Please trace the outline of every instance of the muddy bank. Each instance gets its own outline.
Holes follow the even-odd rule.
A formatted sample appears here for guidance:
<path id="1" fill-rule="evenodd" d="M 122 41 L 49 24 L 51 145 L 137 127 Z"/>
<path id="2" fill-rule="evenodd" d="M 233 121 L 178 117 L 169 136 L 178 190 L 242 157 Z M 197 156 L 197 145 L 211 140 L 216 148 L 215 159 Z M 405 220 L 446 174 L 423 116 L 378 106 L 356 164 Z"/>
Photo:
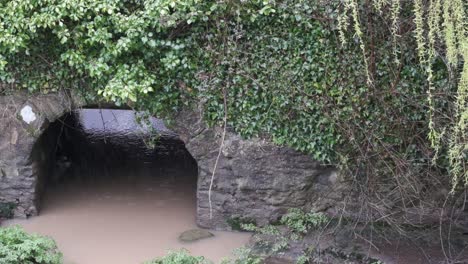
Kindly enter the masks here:
<path id="1" fill-rule="evenodd" d="M 274 227 L 279 230 L 278 235 L 266 234 L 257 234 L 252 237 L 249 243 L 254 255 L 264 256 L 266 264 L 296 264 L 298 259 L 309 260 L 305 263 L 340 264 L 344 263 L 353 264 L 419 264 L 468 263 L 468 236 L 461 230 L 454 228 L 448 233 L 448 226 L 444 226 L 442 232 L 435 226 L 421 229 L 407 230 L 401 233 L 389 227 L 367 227 L 360 224 L 339 226 L 332 220 L 327 226 L 302 234 L 295 233 L 284 226 Z"/>

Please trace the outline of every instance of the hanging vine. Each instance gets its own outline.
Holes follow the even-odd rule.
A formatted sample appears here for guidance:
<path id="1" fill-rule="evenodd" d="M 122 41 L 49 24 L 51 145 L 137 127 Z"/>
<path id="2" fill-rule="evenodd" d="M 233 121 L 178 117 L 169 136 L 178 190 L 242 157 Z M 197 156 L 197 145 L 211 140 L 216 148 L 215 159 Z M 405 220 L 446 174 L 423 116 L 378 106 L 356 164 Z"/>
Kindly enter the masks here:
<path id="1" fill-rule="evenodd" d="M 468 92 L 467 71 L 467 58 L 468 41 L 466 29 L 468 25 L 463 0 L 432 0 L 427 3 L 420 0 L 414 0 L 413 5 L 414 23 L 415 27 L 413 35 L 416 41 L 419 61 L 426 74 L 427 79 L 428 125 L 429 130 L 428 137 L 435 152 L 433 158 L 434 162 L 439 158 L 439 154 L 442 148 L 448 148 L 448 158 L 450 162 L 450 170 L 452 177 L 452 186 L 454 191 L 461 182 L 468 186 L 468 140 L 467 133 L 468 127 L 467 123 L 468 113 L 467 96 Z M 453 118 L 449 124 L 437 124 L 435 116 L 438 111 L 435 96 L 439 92 L 434 85 L 434 65 L 438 59 L 442 59 L 451 78 L 451 84 L 456 86 L 456 95 L 453 103 L 455 111 Z M 362 41 L 363 32 L 361 28 L 365 25 L 357 19 L 358 1 L 346 0 L 338 20 L 338 28 L 341 40 L 345 41 L 345 32 L 349 24 L 349 17 L 347 13 L 351 13 L 354 33 Z M 372 0 L 372 5 L 379 13 L 388 8 L 391 12 L 391 31 L 394 43 L 395 61 L 398 63 L 398 24 L 401 5 L 399 0 Z"/>

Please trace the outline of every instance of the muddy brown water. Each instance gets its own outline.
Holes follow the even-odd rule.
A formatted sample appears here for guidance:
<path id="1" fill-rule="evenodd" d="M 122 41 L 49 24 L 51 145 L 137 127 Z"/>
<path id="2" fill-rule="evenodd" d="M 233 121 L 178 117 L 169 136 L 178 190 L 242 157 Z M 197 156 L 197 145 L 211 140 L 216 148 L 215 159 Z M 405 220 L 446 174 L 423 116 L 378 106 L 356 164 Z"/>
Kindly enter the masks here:
<path id="1" fill-rule="evenodd" d="M 40 163 L 39 180 L 45 183 L 45 190 L 42 194 L 40 216 L 6 222 L 5 225 L 20 225 L 30 232 L 52 237 L 57 242 L 59 249 L 64 253 L 65 264 L 136 264 L 164 255 L 170 250 L 187 249 L 194 255 L 204 256 L 218 264 L 223 257 L 230 256 L 233 249 L 240 247 L 248 242 L 250 234 L 244 233 L 210 231 L 216 236 L 191 243 L 184 243 L 178 240 L 179 235 L 187 230 L 196 228 L 196 195 L 197 165 L 185 148 L 183 142 L 165 127 L 160 119 L 151 118 L 149 124 L 137 122 L 138 113 L 127 110 L 95 109 L 83 109 L 64 116 L 59 120 L 51 124 L 42 136 L 35 148 L 37 153 L 52 153 L 47 155 L 50 165 L 44 162 L 43 154 L 37 156 Z M 154 148 L 148 146 L 145 138 L 153 129 L 165 133 L 163 138 L 159 138 Z"/>
<path id="2" fill-rule="evenodd" d="M 232 250 L 246 244 L 251 235 L 244 233 L 210 231 L 216 235 L 211 238 L 189 243 L 180 242 L 177 237 L 185 230 L 196 228 L 195 219 L 196 202 L 195 195 L 195 183 L 193 177 L 185 177 L 177 168 L 149 169 L 133 169 L 125 171 L 100 171 L 95 174 L 106 174 L 105 177 L 74 178 L 63 183 L 49 184 L 42 203 L 43 207 L 39 216 L 33 217 L 26 220 L 7 221 L 6 225 L 20 225 L 28 231 L 53 237 L 64 255 L 65 263 L 88 264 L 127 264 L 140 263 L 166 254 L 168 250 L 186 249 L 195 255 L 202 255 L 219 264 L 222 258 L 231 255 Z"/>

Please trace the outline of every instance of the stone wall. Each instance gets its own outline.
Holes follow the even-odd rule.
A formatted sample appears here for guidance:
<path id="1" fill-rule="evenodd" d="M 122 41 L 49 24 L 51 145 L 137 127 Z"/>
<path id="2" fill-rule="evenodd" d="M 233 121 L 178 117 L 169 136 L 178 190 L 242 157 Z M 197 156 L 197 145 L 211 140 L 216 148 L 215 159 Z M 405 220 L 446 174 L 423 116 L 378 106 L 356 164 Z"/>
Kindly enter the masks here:
<path id="1" fill-rule="evenodd" d="M 201 108 L 182 110 L 173 117 L 171 128 L 185 143 L 187 149 L 198 163 L 199 171 L 197 194 L 197 224 L 203 227 L 228 230 L 239 221 L 253 221 L 259 224 L 275 221 L 291 207 L 318 210 L 331 210 L 342 198 L 344 185 L 335 170 L 323 167 L 308 156 L 288 148 L 277 146 L 266 140 L 260 139 L 243 139 L 231 131 L 227 132 L 215 176 L 211 195 L 212 207 L 212 218 L 210 214 L 208 192 L 214 165 L 219 150 L 222 127 L 208 128 L 203 121 Z M 50 123 L 69 111 L 86 104 L 65 93 L 33 96 L 24 94 L 18 94 L 0 97 L 0 203 L 11 202 L 16 204 L 15 217 L 25 217 L 37 214 L 39 193 L 38 178 L 38 164 L 34 164 L 32 157 L 33 148 L 39 137 Z M 40 152 L 33 155 L 48 155 Z"/>
<path id="2" fill-rule="evenodd" d="M 16 94 L 0 97 L 0 203 L 12 203 L 16 204 L 15 217 L 25 217 L 37 214 L 38 197 L 36 194 L 39 188 L 38 184 L 38 167 L 42 165 L 32 161 L 33 148 L 40 136 L 50 123 L 74 107 L 69 96 L 64 93 L 48 95 L 29 96 L 23 93 L 16 93 Z M 41 153 L 39 149 L 34 155 L 46 159 L 48 154 Z"/>
<path id="3" fill-rule="evenodd" d="M 254 222 L 260 225 L 276 221 L 290 208 L 302 208 L 306 210 L 323 211 L 335 211 L 342 200 L 347 187 L 334 169 L 324 167 L 306 155 L 286 147 L 280 147 L 266 140 L 257 138 L 249 139 L 243 139 L 232 131 L 227 131 L 214 179 L 211 196 L 212 204 L 212 215 L 210 219 L 210 209 L 208 195 L 211 179 L 215 162 L 218 155 L 222 132 L 221 127 L 209 128 L 203 121 L 201 108 L 197 110 L 192 109 L 179 112 L 174 118 L 174 122 L 171 129 L 177 133 L 185 143 L 188 150 L 197 161 L 199 169 L 197 197 L 197 224 L 203 227 L 230 230 L 238 222 Z"/>

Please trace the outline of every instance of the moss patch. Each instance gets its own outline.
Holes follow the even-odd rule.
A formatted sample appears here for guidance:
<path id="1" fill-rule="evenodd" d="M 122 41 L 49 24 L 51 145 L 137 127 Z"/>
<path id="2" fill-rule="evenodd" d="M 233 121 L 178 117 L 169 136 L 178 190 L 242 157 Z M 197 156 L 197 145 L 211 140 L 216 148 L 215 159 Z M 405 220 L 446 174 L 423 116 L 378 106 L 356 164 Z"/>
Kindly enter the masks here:
<path id="1" fill-rule="evenodd" d="M 13 218 L 14 214 L 14 209 L 16 208 L 16 204 L 15 204 L 11 202 L 0 202 L 0 218 L 9 219 Z"/>

